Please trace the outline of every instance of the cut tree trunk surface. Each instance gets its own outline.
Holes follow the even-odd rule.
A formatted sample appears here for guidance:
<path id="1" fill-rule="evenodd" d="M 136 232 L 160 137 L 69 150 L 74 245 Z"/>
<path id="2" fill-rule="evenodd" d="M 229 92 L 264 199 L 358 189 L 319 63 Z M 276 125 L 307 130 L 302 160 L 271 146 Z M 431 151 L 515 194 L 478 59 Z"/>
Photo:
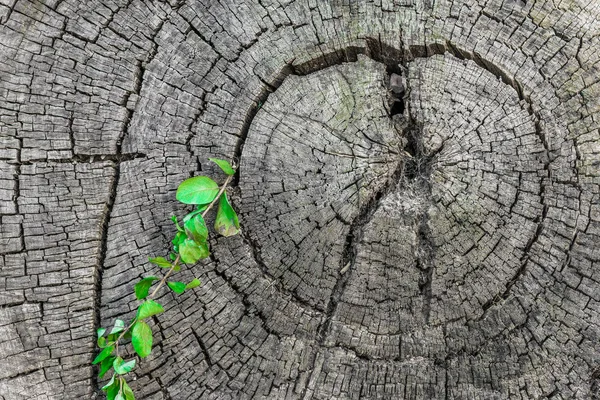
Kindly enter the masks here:
<path id="1" fill-rule="evenodd" d="M 174 229 L 168 217 L 186 211 L 174 198 L 178 183 L 193 175 L 221 176 L 208 157 L 235 159 L 240 167 L 230 194 L 241 218 L 242 236 L 211 239 L 212 257 L 180 273 L 183 281 L 199 276 L 202 286 L 177 297 L 165 290 L 159 300 L 168 311 L 153 320 L 155 350 L 138 366 L 131 385 L 140 399 L 600 399 L 600 3 L 585 1 L 469 0 L 296 1 L 0 0 L 0 325 L 0 399 L 102 398 L 94 367 L 95 329 L 132 316 L 137 305 L 132 287 L 140 277 L 155 272 L 147 257 L 166 255 Z"/>

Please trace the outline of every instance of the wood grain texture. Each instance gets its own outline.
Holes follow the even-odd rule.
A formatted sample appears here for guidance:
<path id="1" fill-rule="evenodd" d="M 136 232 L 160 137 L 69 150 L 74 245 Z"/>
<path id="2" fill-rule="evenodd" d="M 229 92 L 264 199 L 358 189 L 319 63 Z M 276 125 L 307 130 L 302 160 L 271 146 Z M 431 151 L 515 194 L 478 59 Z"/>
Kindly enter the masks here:
<path id="1" fill-rule="evenodd" d="M 174 198 L 179 181 L 196 174 L 220 175 L 208 157 L 234 158 L 241 165 L 230 195 L 241 217 L 242 236 L 210 239 L 214 256 L 182 273 L 181 280 L 199 277 L 204 285 L 179 297 L 164 292 L 159 299 L 169 311 L 153 320 L 156 350 L 137 368 L 132 386 L 141 399 L 600 399 L 600 111 L 600 7 L 595 2 L 498 0 L 260 1 L 143 0 L 0 0 L 0 287 L 0 399 L 96 398 L 100 384 L 90 363 L 95 354 L 95 328 L 132 315 L 137 305 L 132 288 L 139 277 L 153 270 L 146 257 L 164 255 L 174 230 L 167 218 L 186 211 Z"/>

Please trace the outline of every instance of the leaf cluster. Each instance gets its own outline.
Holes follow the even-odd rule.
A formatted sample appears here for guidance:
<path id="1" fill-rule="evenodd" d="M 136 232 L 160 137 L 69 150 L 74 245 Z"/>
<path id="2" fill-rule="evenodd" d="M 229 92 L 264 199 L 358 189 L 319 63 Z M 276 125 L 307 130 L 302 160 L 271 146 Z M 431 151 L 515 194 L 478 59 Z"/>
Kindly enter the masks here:
<path id="1" fill-rule="evenodd" d="M 140 359 L 151 355 L 153 340 L 152 330 L 146 321 L 150 318 L 164 312 L 163 306 L 152 298 L 164 284 L 177 295 L 201 285 L 200 279 L 196 278 L 187 283 L 168 280 L 172 273 L 181 270 L 180 263 L 191 265 L 210 256 L 209 240 L 209 231 L 204 218 L 213 205 L 218 204 L 215 218 L 214 229 L 219 235 L 230 236 L 240 233 L 240 227 L 237 215 L 227 197 L 226 188 L 236 171 L 228 161 L 211 158 L 228 177 L 221 187 L 213 180 L 205 176 L 192 177 L 182 182 L 177 189 L 176 199 L 185 204 L 194 205 L 195 209 L 183 217 L 183 228 L 175 216 L 171 218 L 176 228 L 176 233 L 172 241 L 172 249 L 167 258 L 161 256 L 148 259 L 150 263 L 160 268 L 168 270 L 162 278 L 155 276 L 144 277 L 133 286 L 136 298 L 143 301 L 138 307 L 135 318 L 127 325 L 123 320 L 117 319 L 110 331 L 102 327 L 97 330 L 97 344 L 101 351 L 91 364 L 99 365 L 99 378 L 104 377 L 112 368 L 113 374 L 109 382 L 101 388 L 106 394 L 108 400 L 135 400 L 134 393 L 128 385 L 124 375 L 132 371 L 136 365 L 136 357 L 127 361 L 121 357 L 119 348 L 121 341 L 130 341 L 133 349 Z M 154 290 L 150 291 L 156 283 Z"/>

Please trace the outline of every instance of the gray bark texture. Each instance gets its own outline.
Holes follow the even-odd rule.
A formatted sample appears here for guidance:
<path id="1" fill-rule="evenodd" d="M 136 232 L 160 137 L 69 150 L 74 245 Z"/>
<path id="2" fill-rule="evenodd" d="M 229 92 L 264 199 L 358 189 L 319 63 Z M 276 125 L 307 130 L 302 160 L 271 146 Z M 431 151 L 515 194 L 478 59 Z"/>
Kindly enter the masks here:
<path id="1" fill-rule="evenodd" d="M 166 255 L 175 229 L 168 217 L 188 210 L 174 199 L 178 183 L 193 175 L 224 176 L 207 158 L 236 159 L 239 165 L 230 196 L 241 217 L 242 236 L 211 239 L 212 257 L 182 271 L 179 279 L 201 278 L 202 286 L 177 297 L 164 289 L 158 299 L 167 311 L 152 320 L 156 349 L 130 376 L 139 399 L 600 399 L 600 2 L 585 0 L 181 0 L 0 0 L 0 400 L 103 398 L 91 361 L 96 356 L 95 330 L 119 318 L 130 320 L 137 306 L 132 287 L 141 276 L 157 273 L 146 258 Z"/>

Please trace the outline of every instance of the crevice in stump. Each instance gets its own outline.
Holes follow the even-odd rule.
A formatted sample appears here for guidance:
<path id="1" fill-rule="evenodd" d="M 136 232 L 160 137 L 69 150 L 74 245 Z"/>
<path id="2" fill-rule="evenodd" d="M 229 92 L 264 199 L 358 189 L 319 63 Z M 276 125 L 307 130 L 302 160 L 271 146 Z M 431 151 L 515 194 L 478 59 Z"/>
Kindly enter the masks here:
<path id="1" fill-rule="evenodd" d="M 94 273 L 94 283 L 95 293 L 93 315 L 93 326 L 94 334 L 101 326 L 101 300 L 103 268 L 106 258 L 107 251 L 108 233 L 109 223 L 116 197 L 120 173 L 120 163 L 114 163 L 113 167 L 114 171 L 113 180 L 109 190 L 109 196 L 104 209 L 101 225 L 100 251 Z M 95 372 L 95 368 L 91 368 L 92 378 L 94 385 L 92 389 L 98 393 L 102 393 L 99 389 L 99 379 Z M 118 154 L 120 154 L 120 146 L 118 146 Z M 95 356 L 92 352 L 92 356 L 91 362 Z"/>
<path id="2" fill-rule="evenodd" d="M 155 44 L 143 61 L 137 61 L 136 68 L 133 79 L 134 84 L 132 90 L 126 93 L 122 101 L 121 106 L 126 107 L 127 113 L 124 119 L 121 132 L 116 142 L 116 149 L 115 154 L 110 157 L 114 165 L 114 174 L 112 183 L 109 189 L 109 196 L 106 203 L 101 224 L 101 229 L 100 250 L 96 267 L 94 273 L 94 286 L 93 331 L 94 335 L 101 325 L 101 308 L 102 280 L 104 265 L 106 260 L 108 241 L 108 232 L 113 209 L 117 195 L 118 188 L 121 172 L 120 167 L 122 162 L 144 157 L 146 156 L 140 153 L 136 153 L 123 155 L 122 150 L 122 144 L 128 134 L 129 128 L 135 108 L 135 104 L 130 104 L 130 99 L 132 95 L 139 96 L 142 90 L 144 77 L 147 65 L 153 60 L 158 51 L 158 45 L 155 41 L 156 36 L 159 34 L 166 20 L 163 20 L 154 32 L 151 41 Z M 91 368 L 91 380 L 94 385 L 91 389 L 97 393 L 102 393 L 99 388 L 99 380 L 96 373 L 96 368 Z M 94 357 L 94 353 L 92 353 L 90 364 Z M 72 140 L 73 147 L 76 143 Z M 95 158 L 91 156 L 91 162 Z M 75 160 L 76 156 L 74 153 L 73 157 Z"/>
<path id="3" fill-rule="evenodd" d="M 423 314 L 424 324 L 428 324 L 430 316 L 432 295 L 433 263 L 433 256 L 434 248 L 431 231 L 428 223 L 429 217 L 427 205 L 431 202 L 431 195 L 432 191 L 430 180 L 432 167 L 431 165 L 437 155 L 443 148 L 443 144 L 431 155 L 426 155 L 423 140 L 423 129 L 414 121 L 409 106 L 407 115 L 408 123 L 406 134 L 407 141 L 404 150 L 410 157 L 405 164 L 405 170 L 402 178 L 405 184 L 418 187 L 417 192 L 422 193 L 425 206 L 418 218 L 418 224 L 415 250 L 416 268 L 420 270 L 418 286 L 421 295 L 424 299 L 423 304 Z"/>
<path id="4" fill-rule="evenodd" d="M 204 342 L 198 334 L 194 329 L 191 329 L 192 333 L 196 339 L 204 356 L 206 361 L 209 368 L 213 366 L 213 362 L 206 346 Z"/>
<path id="5" fill-rule="evenodd" d="M 345 271 L 337 281 L 331 294 L 327 307 L 324 321 L 318 329 L 318 336 L 319 344 L 323 346 L 331 328 L 331 322 L 346 287 L 347 282 L 352 274 L 357 255 L 357 244 L 360 243 L 364 235 L 364 227 L 371 221 L 374 214 L 379 208 L 382 199 L 396 187 L 402 175 L 404 168 L 403 164 L 399 163 L 398 167 L 390 176 L 387 180 L 385 185 L 367 202 L 362 206 L 357 216 L 352 223 L 345 239 L 344 249 L 342 254 L 341 269 Z"/>
<path id="6" fill-rule="evenodd" d="M 297 72 L 292 65 L 293 60 L 291 60 L 277 75 L 271 83 L 261 80 L 263 84 L 261 91 L 254 100 L 253 106 L 249 109 L 246 115 L 240 132 L 240 136 L 234 150 L 233 161 L 240 163 L 244 147 L 252 122 L 262 106 L 267 100 L 270 94 L 279 88 L 287 76 L 292 75 L 297 75 Z M 231 186 L 235 188 L 239 186 L 240 171 L 238 170 L 235 175 L 231 184 Z"/>
<path id="7" fill-rule="evenodd" d="M 321 349 L 326 348 L 325 344 L 332 327 L 332 321 L 352 273 L 357 253 L 356 247 L 363 235 L 363 230 L 377 209 L 382 198 L 398 184 L 410 184 L 417 187 L 423 195 L 426 202 L 431 203 L 431 185 L 430 178 L 434 161 L 443 148 L 443 144 L 431 154 L 427 154 L 424 148 L 422 129 L 411 119 L 410 106 L 403 95 L 392 100 L 389 105 L 389 117 L 398 124 L 408 140 L 404 149 L 404 156 L 408 156 L 409 160 L 401 164 L 384 187 L 375 194 L 360 211 L 358 216 L 352 224 L 345 241 L 341 267 L 341 276 L 336 283 L 330 297 L 323 321 L 319 327 L 315 341 L 317 345 L 309 363 L 307 386 L 303 389 L 301 399 L 307 395 L 309 381 L 315 379 L 315 364 Z M 460 59 L 468 59 L 500 79 L 515 90 L 519 99 L 527 103 L 527 109 L 534 119 L 537 133 L 544 146 L 546 158 L 543 166 L 550 178 L 549 148 L 539 123 L 539 117 L 533 112 L 529 96 L 525 94 L 522 85 L 503 70 L 474 52 L 467 51 L 448 41 L 433 47 L 413 46 L 406 48 L 400 42 L 400 50 L 383 44 L 380 39 L 366 38 L 364 47 L 351 46 L 325 54 L 321 57 L 295 66 L 292 60 L 285 66 L 271 83 L 265 81 L 261 91 L 256 98 L 254 105 L 248 112 L 235 151 L 235 160 L 241 158 L 251 123 L 263 104 L 267 101 L 269 94 L 278 89 L 285 78 L 292 74 L 304 76 L 338 64 L 357 61 L 359 53 L 365 55 L 376 61 L 383 63 L 389 76 L 393 74 L 406 75 L 406 63 L 417 57 L 429 57 L 435 55 L 450 54 Z M 426 208 L 417 219 L 416 267 L 421 271 L 418 287 L 424 299 L 423 308 L 423 316 L 425 324 L 429 323 L 431 309 L 434 247 L 429 222 L 428 210 Z M 484 306 L 483 319 L 487 311 L 500 297 L 507 298 L 512 288 L 524 272 L 529 257 L 528 253 L 542 232 L 548 207 L 544 204 L 544 210 L 539 219 L 535 235 L 526 245 L 521 267 L 507 284 L 504 292 L 494 297 L 494 301 Z M 545 182 L 541 182 L 540 195 L 543 203 L 545 195 Z M 239 187 L 239 170 L 233 183 L 235 187 Z M 250 243 L 255 251 L 256 243 Z M 407 81 L 406 92 L 410 91 Z"/>
<path id="8" fill-rule="evenodd" d="M 11 251 L 0 251 L 0 255 L 17 254 L 26 250 L 25 241 L 25 237 L 23 224 L 23 220 L 19 204 L 20 190 L 20 183 L 21 169 L 24 164 L 22 161 L 23 138 L 17 138 L 19 145 L 16 155 L 16 163 L 14 179 L 14 193 L 13 197 L 14 207 L 14 215 L 21 217 L 19 223 L 19 231 L 20 249 L 15 249 Z M 27 259 L 23 258 L 24 268 L 24 275 L 28 277 L 27 264 Z"/>
<path id="9" fill-rule="evenodd" d="M 520 98 L 525 101 L 527 105 L 526 109 L 534 120 L 536 134 L 544 148 L 544 162 L 543 166 L 546 176 L 541 178 L 540 183 L 540 189 L 538 195 L 543 206 L 542 215 L 537 218 L 537 226 L 534 234 L 527 243 L 523 251 L 523 255 L 521 259 L 521 266 L 506 284 L 505 289 L 502 293 L 498 293 L 482 305 L 483 314 L 475 320 L 477 322 L 486 318 L 490 309 L 495 305 L 508 298 L 514 285 L 516 284 L 526 271 L 527 265 L 530 259 L 529 253 L 542 234 L 549 207 L 545 202 L 546 196 L 546 178 L 548 181 L 552 179 L 550 167 L 551 162 L 549 145 L 540 125 L 540 118 L 533 108 L 529 98 L 520 93 Z M 579 187 L 579 196 L 581 196 L 581 190 Z"/>
<path id="10" fill-rule="evenodd" d="M 254 240 L 251 237 L 244 229 L 241 234 L 245 242 L 251 250 L 253 259 L 263 274 L 264 279 L 270 282 L 270 287 L 272 287 L 283 296 L 289 296 L 296 303 L 311 310 L 322 313 L 325 310 L 317 304 L 316 305 L 312 305 L 307 301 L 298 296 L 295 291 L 289 290 L 282 286 L 276 283 L 278 278 L 270 273 L 267 266 L 263 260 L 261 253 L 261 246 Z"/>

